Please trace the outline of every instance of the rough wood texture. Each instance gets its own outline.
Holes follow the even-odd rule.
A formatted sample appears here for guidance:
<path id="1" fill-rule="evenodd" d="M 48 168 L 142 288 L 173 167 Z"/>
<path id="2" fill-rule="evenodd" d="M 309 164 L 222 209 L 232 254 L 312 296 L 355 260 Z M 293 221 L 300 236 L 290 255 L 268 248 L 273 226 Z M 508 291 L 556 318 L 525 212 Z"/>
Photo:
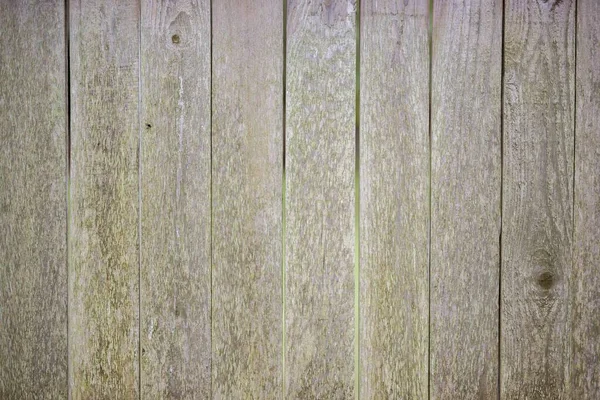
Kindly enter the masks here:
<path id="1" fill-rule="evenodd" d="M 274 0 L 242 1 L 228 0 L 213 2 L 213 260 L 213 364 L 212 375 L 213 395 L 215 399 L 252 398 L 280 398 L 282 388 L 282 179 L 283 157 L 283 2 Z"/>
<path id="2" fill-rule="evenodd" d="M 428 306 L 429 130 L 429 41 L 428 36 L 429 16 L 427 0 L 413 0 L 403 4 L 397 1 L 368 0 L 361 3 L 360 190 L 360 227 L 361 237 L 360 272 L 360 397 L 367 399 L 393 398 L 412 399 L 426 398 L 428 391 Z"/>
<path id="3" fill-rule="evenodd" d="M 0 127 L 0 399 L 63 399 L 67 397 L 67 314 L 66 189 L 66 152 L 65 17 L 63 1 L 1 1 L 0 4 Z"/>
<path id="4" fill-rule="evenodd" d="M 501 396 L 507 399 L 571 399 L 568 391 L 572 337 L 568 329 L 569 293 L 573 271 L 572 264 L 574 114 L 574 32 L 575 0 L 510 0 L 505 3 L 504 92 L 504 140 L 503 195 L 501 339 Z"/>
<path id="5" fill-rule="evenodd" d="M 600 25 L 597 20 L 600 13 L 600 3 L 596 0 L 579 0 L 577 6 L 577 48 L 576 97 L 577 110 L 576 125 L 574 237 L 574 252 L 573 279 L 571 285 L 570 314 L 573 339 L 572 355 L 571 392 L 569 399 L 600 399 L 600 224 Z"/>
<path id="6" fill-rule="evenodd" d="M 210 170 L 210 1 L 165 1 L 142 2 L 142 40 L 141 173 L 142 202 L 141 207 L 141 369 L 141 398 L 182 399 L 211 398 L 211 286 L 210 231 L 211 227 Z"/>
<path id="7" fill-rule="evenodd" d="M 501 210 L 501 100 L 502 2 L 497 0 L 471 0 L 463 2 L 434 2 L 432 52 L 432 85 L 431 224 L 431 326 L 431 385 L 431 399 L 492 399 L 498 396 L 498 310 Z"/>
<path id="8" fill-rule="evenodd" d="M 354 0 L 319 1 L 292 0 L 288 2 L 287 41 L 286 212 L 286 321 L 285 378 L 286 396 L 290 398 L 314 399 L 318 398 L 345 399 L 354 396 L 354 289 L 355 125 L 356 61 L 356 4 Z"/>
<path id="9" fill-rule="evenodd" d="M 69 382 L 73 399 L 105 398 L 138 399 L 138 357 L 139 269 L 138 246 L 138 78 L 139 18 L 138 4 L 130 2 L 84 0 L 70 3 L 71 54 L 71 155 L 69 309 Z"/>

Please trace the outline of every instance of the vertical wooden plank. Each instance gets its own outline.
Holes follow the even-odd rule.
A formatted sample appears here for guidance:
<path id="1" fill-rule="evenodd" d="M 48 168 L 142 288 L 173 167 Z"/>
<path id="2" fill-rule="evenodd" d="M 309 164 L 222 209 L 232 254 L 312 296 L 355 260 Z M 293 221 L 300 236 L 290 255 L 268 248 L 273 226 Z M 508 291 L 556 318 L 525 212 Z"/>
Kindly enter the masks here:
<path id="1" fill-rule="evenodd" d="M 570 311 L 573 334 L 571 386 L 570 399 L 593 399 L 600 398 L 600 300 L 600 122 L 600 25 L 597 20 L 600 13 L 600 2 L 593 0 L 579 0 L 577 4 L 576 114 L 574 219 L 574 258 Z"/>
<path id="2" fill-rule="evenodd" d="M 141 307 L 141 398 L 184 399 L 211 398 L 211 329 L 210 224 L 211 220 L 210 197 L 210 64 L 210 1 L 164 1 L 142 2 L 141 105 L 142 138 L 141 147 Z"/>
<path id="3" fill-rule="evenodd" d="M 213 2 L 213 286 L 213 397 L 217 399 L 248 398 L 281 398 L 282 378 L 282 189 L 283 147 L 283 2 L 278 0 L 239 1 L 227 0 Z"/>
<path id="4" fill-rule="evenodd" d="M 35 398 L 60 399 L 67 397 L 67 326 L 66 175 L 67 167 L 66 156 L 65 19 L 65 10 L 63 1 L 0 1 L 0 75 L 2 80 L 0 87 L 0 198 L 0 399 Z"/>
<path id="5" fill-rule="evenodd" d="M 431 380 L 430 393 L 432 399 L 495 399 L 498 393 L 498 318 L 501 211 L 501 102 L 502 4 L 501 0 L 469 0 L 462 2 L 434 2 L 432 42 L 432 91 L 431 116 L 432 132 L 431 191 Z"/>
<path id="6" fill-rule="evenodd" d="M 356 0 L 315 1 L 307 0 L 289 0 L 287 7 L 286 209 L 286 321 L 285 378 L 286 396 L 290 398 L 351 398 L 354 394 L 354 302 L 355 178 L 356 16 Z"/>
<path id="7" fill-rule="evenodd" d="M 138 399 L 138 367 L 139 269 L 138 246 L 138 90 L 139 4 L 132 2 L 82 0 L 70 3 L 71 54 L 71 186 L 69 308 L 69 382 L 73 399 L 101 398 Z"/>
<path id="8" fill-rule="evenodd" d="M 428 391 L 428 304 L 429 154 L 429 0 L 412 0 L 408 2 L 366 0 L 361 3 L 360 108 L 360 230 L 361 234 L 360 281 L 360 398 L 426 398 Z"/>
<path id="9" fill-rule="evenodd" d="M 505 5 L 504 88 L 504 140 L 503 193 L 501 340 L 501 396 L 507 399 L 567 399 L 570 370 L 571 334 L 568 330 L 569 290 L 572 273 L 572 255 L 574 139 L 574 30 L 575 0 L 508 0 Z"/>

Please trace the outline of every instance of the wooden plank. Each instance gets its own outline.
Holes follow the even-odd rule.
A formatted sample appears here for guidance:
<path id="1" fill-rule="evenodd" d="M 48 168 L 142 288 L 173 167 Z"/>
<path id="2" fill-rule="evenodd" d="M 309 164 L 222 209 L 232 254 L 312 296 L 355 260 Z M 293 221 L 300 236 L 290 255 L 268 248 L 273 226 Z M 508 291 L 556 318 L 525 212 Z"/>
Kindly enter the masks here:
<path id="1" fill-rule="evenodd" d="M 571 286 L 570 315 L 573 340 L 571 365 L 572 369 L 570 386 L 571 390 L 570 399 L 591 399 L 600 398 L 600 317 L 600 234 L 600 154 L 600 55 L 598 49 L 600 42 L 600 26 L 597 19 L 600 14 L 600 2 L 593 0 L 578 0 L 577 7 L 576 112 L 574 220 L 574 255 L 573 276 Z"/>
<path id="2" fill-rule="evenodd" d="M 142 138 L 141 149 L 141 306 L 141 398 L 190 399 L 211 397 L 211 282 L 210 237 L 211 219 L 210 178 L 210 117 L 210 1 L 164 1 L 142 2 L 141 107 Z"/>
<path id="3" fill-rule="evenodd" d="M 33 398 L 62 399 L 67 397 L 67 314 L 66 187 L 67 160 L 65 41 L 65 12 L 63 1 L 0 1 L 0 25 L 3 31 L 0 40 L 0 143 L 0 241 L 0 399 L 28 399 Z"/>
<path id="4" fill-rule="evenodd" d="M 70 3 L 71 66 L 71 158 L 69 300 L 69 382 L 72 399 L 103 398 L 138 399 L 139 293 L 138 220 L 138 139 L 139 135 L 138 100 L 139 5 L 132 2 L 82 0 Z"/>
<path id="5" fill-rule="evenodd" d="M 291 0 L 287 6 L 287 69 L 286 148 L 286 291 L 285 295 L 286 309 L 285 387 L 287 398 L 323 398 L 340 399 L 353 397 L 355 388 L 354 346 L 355 334 L 354 299 L 355 181 L 356 23 L 356 2 L 352 0 L 327 1 Z"/>
<path id="6" fill-rule="evenodd" d="M 232 1 L 213 2 L 213 279 L 213 368 L 212 373 L 213 397 L 217 399 L 248 398 L 280 398 L 282 388 L 282 218 L 283 118 L 283 2 L 274 0 Z"/>
<path id="7" fill-rule="evenodd" d="M 360 398 L 428 398 L 428 297 L 429 161 L 429 13 L 427 0 L 412 0 L 402 4 L 396 1 L 367 0 L 361 3 L 360 128 L 360 329 Z"/>
<path id="8" fill-rule="evenodd" d="M 501 104 L 502 3 L 498 0 L 471 0 L 463 2 L 434 2 L 432 46 L 432 86 L 431 121 L 432 127 L 431 196 L 431 374 L 430 393 L 432 399 L 495 399 L 498 393 L 499 277 L 501 214 Z"/>
<path id="9" fill-rule="evenodd" d="M 573 273 L 572 264 L 574 117 L 574 54 L 575 0 L 509 0 L 505 5 L 504 88 L 504 134 L 502 261 L 501 342 L 501 397 L 508 399 L 569 399 L 570 351 L 572 340 L 567 321 L 570 312 L 569 293 Z"/>

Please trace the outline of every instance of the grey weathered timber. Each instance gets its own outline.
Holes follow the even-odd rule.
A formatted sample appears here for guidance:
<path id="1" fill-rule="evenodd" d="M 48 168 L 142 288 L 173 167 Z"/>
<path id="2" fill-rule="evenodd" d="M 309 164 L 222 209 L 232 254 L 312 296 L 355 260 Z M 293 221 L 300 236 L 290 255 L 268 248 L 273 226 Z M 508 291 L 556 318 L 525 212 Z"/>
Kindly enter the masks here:
<path id="1" fill-rule="evenodd" d="M 360 129 L 360 397 L 367 399 L 392 398 L 415 399 L 428 398 L 428 317 L 429 139 L 429 43 L 428 36 L 429 16 L 427 0 L 412 0 L 408 2 L 366 0 L 361 3 Z"/>
<path id="2" fill-rule="evenodd" d="M 574 252 L 573 277 L 570 288 L 570 326 L 572 330 L 572 348 L 570 388 L 570 399 L 600 399 L 600 178 L 600 25 L 597 20 L 600 15 L 600 2 L 593 0 L 579 0 L 577 6 L 576 119 L 575 163 L 574 224 L 573 240 Z"/>
<path id="3" fill-rule="evenodd" d="M 211 318 L 210 231 L 211 227 L 210 170 L 210 1 L 166 1 L 142 2 L 141 63 L 141 294 L 140 302 L 141 334 L 141 397 L 155 399 L 202 399 L 211 397 Z"/>
<path id="4" fill-rule="evenodd" d="M 70 257 L 69 268 L 69 383 L 73 399 L 138 399 L 139 293 L 138 221 L 138 87 L 139 5 L 134 2 L 84 0 L 70 3 L 71 79 L 71 167 L 69 238 Z"/>
<path id="5" fill-rule="evenodd" d="M 283 2 L 274 0 L 244 1 L 225 0 L 213 2 L 213 131 L 212 135 L 213 223 L 213 278 L 212 395 L 217 399 L 252 398 L 281 398 L 282 384 L 282 178 L 283 158 Z"/>
<path id="6" fill-rule="evenodd" d="M 66 129 L 65 16 L 63 1 L 0 1 L 0 144 L 0 399 L 64 399 L 67 395 L 67 255 L 66 249 L 67 193 L 66 177 L 67 169 L 66 155 L 67 133 Z"/>
<path id="7" fill-rule="evenodd" d="M 498 324 L 501 197 L 501 98 L 502 0 L 469 0 L 464 2 L 434 2 L 432 39 L 431 168 L 431 286 L 430 290 L 431 380 L 430 393 L 432 399 L 497 399 L 498 377 Z"/>
<path id="8" fill-rule="evenodd" d="M 575 0 L 508 0 L 505 5 L 504 85 L 503 186 L 501 337 L 501 398 L 506 399 L 570 399 L 568 380 L 572 370 L 570 357 L 573 340 L 568 324 L 568 319 L 573 310 L 569 302 L 573 274 L 572 257 L 574 138 L 574 82 L 575 60 L 574 46 Z"/>
<path id="9" fill-rule="evenodd" d="M 344 399 L 353 397 L 355 388 L 354 351 L 355 329 L 354 289 L 355 145 L 356 49 L 356 2 L 352 0 L 317 2 L 306 0 L 290 0 L 287 5 L 287 57 L 286 160 L 286 288 L 285 294 L 286 314 L 285 383 L 286 397 L 303 399 L 310 398 Z"/>

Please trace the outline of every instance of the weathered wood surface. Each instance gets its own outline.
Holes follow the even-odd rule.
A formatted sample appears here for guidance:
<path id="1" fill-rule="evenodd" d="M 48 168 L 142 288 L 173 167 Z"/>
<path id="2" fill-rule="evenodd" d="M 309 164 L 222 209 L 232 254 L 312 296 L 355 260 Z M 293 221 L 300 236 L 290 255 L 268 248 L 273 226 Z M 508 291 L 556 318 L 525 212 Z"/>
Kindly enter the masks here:
<path id="1" fill-rule="evenodd" d="M 574 252 L 573 277 L 570 289 L 570 313 L 573 345 L 571 362 L 572 368 L 570 382 L 571 393 L 569 399 L 600 399 L 600 50 L 600 25 L 597 20 L 600 15 L 600 2 L 593 0 L 579 0 L 577 7 L 576 117 L 574 219 Z"/>
<path id="2" fill-rule="evenodd" d="M 419 399 L 428 397 L 428 300 L 429 158 L 429 16 L 427 0 L 412 0 L 404 4 L 393 0 L 382 1 L 368 0 L 361 3 L 360 128 L 360 393 L 364 399 L 394 398 Z"/>
<path id="3" fill-rule="evenodd" d="M 600 2 L 589 0 L 361 0 L 252 0 L 56 1 L 0 1 L 0 399 L 275 398 L 600 399 L 600 73 Z"/>
<path id="4" fill-rule="evenodd" d="M 63 1 L 0 1 L 0 144 L 0 399 L 29 399 L 33 398 L 62 399 L 67 397 L 67 278 L 66 223 L 67 219 L 66 184 L 67 165 L 65 23 L 65 14 Z"/>
<path id="5" fill-rule="evenodd" d="M 141 33 L 141 238 L 141 398 L 184 399 L 211 398 L 211 255 L 210 142 L 210 76 L 211 70 L 210 1 L 166 1 L 142 2 Z"/>
<path id="6" fill-rule="evenodd" d="M 213 2 L 213 134 L 212 138 L 213 210 L 213 345 L 212 390 L 214 398 L 280 398 L 282 388 L 282 207 L 283 123 L 283 2 L 270 0 L 250 1 L 228 1 Z"/>
<path id="7" fill-rule="evenodd" d="M 510 0 L 505 3 L 504 90 L 504 137 L 502 258 L 501 345 L 501 397 L 507 399 L 570 399 L 568 379 L 572 372 L 570 357 L 573 338 L 568 326 L 568 319 L 573 310 L 569 302 L 573 278 L 572 258 L 574 138 L 574 82 L 575 60 L 574 48 L 575 0 L 570 0 Z"/>
<path id="8" fill-rule="evenodd" d="M 434 2 L 432 40 L 431 135 L 431 290 L 430 294 L 431 376 L 430 394 L 432 399 L 495 399 L 498 391 L 498 324 L 501 199 L 501 101 L 502 2 L 498 0 L 471 0 L 463 2 Z"/>
<path id="9" fill-rule="evenodd" d="M 70 256 L 69 271 L 69 383 L 73 399 L 105 398 L 138 399 L 139 293 L 138 220 L 138 140 L 139 135 L 138 104 L 139 6 L 133 2 L 101 1 L 70 2 L 71 82 L 71 167 L 69 239 Z"/>
<path id="10" fill-rule="evenodd" d="M 340 399 L 353 397 L 355 389 L 354 346 L 354 299 L 355 181 L 356 23 L 356 1 L 342 0 L 322 3 L 305 0 L 292 0 L 287 3 L 286 213 L 286 308 L 285 391 L 288 398 L 321 398 Z"/>

